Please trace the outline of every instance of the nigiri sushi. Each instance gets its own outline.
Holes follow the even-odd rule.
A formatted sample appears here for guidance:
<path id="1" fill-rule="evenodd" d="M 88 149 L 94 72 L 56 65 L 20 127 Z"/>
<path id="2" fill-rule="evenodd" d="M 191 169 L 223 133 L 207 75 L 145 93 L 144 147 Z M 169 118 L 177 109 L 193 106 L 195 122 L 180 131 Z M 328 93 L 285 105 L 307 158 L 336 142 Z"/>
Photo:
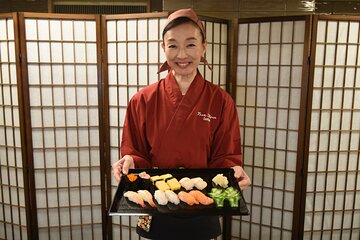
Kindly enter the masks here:
<path id="1" fill-rule="evenodd" d="M 180 191 L 178 194 L 179 199 L 184 202 L 191 206 L 195 204 L 199 204 L 199 203 L 195 198 L 195 197 L 188 193 L 184 191 Z"/>
<path id="2" fill-rule="evenodd" d="M 199 177 L 195 177 L 197 178 L 192 178 L 191 180 L 194 184 L 194 185 L 197 189 L 201 190 L 205 189 L 207 185 L 206 181 L 205 181 L 201 178 Z"/>
<path id="3" fill-rule="evenodd" d="M 142 206 L 143 207 L 145 207 L 145 205 L 144 201 L 140 195 L 136 192 L 132 191 L 128 191 L 124 193 L 124 196 L 128 198 L 131 201 Z"/>
<path id="4" fill-rule="evenodd" d="M 168 198 L 166 196 L 165 192 L 161 190 L 156 190 L 154 194 L 155 199 L 158 203 L 160 205 L 166 205 L 168 202 Z"/>
<path id="5" fill-rule="evenodd" d="M 172 191 L 179 190 L 181 187 L 181 185 L 176 178 L 172 178 L 167 180 L 166 181 L 166 182 L 169 186 Z"/>
<path id="6" fill-rule="evenodd" d="M 151 194 L 148 190 L 138 190 L 137 192 L 142 198 L 142 199 L 150 204 L 150 206 L 155 207 L 156 207 L 155 203 L 153 202 L 153 198 Z"/>
<path id="7" fill-rule="evenodd" d="M 160 190 L 165 191 L 170 189 L 169 185 L 163 180 L 159 180 L 155 182 L 155 186 Z"/>
<path id="8" fill-rule="evenodd" d="M 150 179 L 150 175 L 148 174 L 144 171 L 140 173 L 139 172 L 139 177 L 143 178 L 144 179 Z"/>
<path id="9" fill-rule="evenodd" d="M 209 205 L 213 203 L 215 201 L 211 198 L 206 196 L 205 194 L 198 190 L 193 190 L 188 193 L 195 197 L 195 199 L 199 202 L 204 205 Z"/>
<path id="10" fill-rule="evenodd" d="M 187 189 L 185 190 L 190 190 L 194 187 L 194 183 L 193 182 L 190 178 L 186 177 L 182 178 L 179 182 L 183 188 Z"/>
<path id="11" fill-rule="evenodd" d="M 165 193 L 165 194 L 169 201 L 170 202 L 176 205 L 178 205 L 180 202 L 178 195 L 174 192 L 170 190 L 166 190 Z"/>

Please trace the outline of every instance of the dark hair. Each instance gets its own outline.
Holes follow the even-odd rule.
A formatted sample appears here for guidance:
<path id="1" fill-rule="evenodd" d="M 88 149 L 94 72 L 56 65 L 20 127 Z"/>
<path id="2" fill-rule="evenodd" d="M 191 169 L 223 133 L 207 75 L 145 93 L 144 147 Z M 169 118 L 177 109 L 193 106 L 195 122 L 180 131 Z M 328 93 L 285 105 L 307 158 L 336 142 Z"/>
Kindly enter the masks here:
<path id="1" fill-rule="evenodd" d="M 164 40 L 164 34 L 165 36 L 166 32 L 175 27 L 181 24 L 190 22 L 191 23 L 192 23 L 198 28 L 200 33 L 202 37 L 202 43 L 206 42 L 205 41 L 205 35 L 204 37 L 203 33 L 197 24 L 193 21 L 187 17 L 179 17 L 170 22 L 164 29 L 162 33 L 162 37 Z"/>

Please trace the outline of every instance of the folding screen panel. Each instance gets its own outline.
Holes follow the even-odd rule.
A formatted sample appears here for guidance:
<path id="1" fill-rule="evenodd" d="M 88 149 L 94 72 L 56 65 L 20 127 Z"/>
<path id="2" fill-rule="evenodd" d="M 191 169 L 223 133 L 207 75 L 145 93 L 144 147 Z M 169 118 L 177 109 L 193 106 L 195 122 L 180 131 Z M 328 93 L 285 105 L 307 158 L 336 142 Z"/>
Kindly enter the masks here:
<path id="1" fill-rule="evenodd" d="M 27 65 L 26 72 L 29 95 L 30 119 L 32 155 L 33 161 L 36 208 L 32 214 L 37 214 L 38 231 L 40 239 L 102 239 L 101 177 L 100 166 L 99 116 L 96 25 L 95 16 L 87 15 L 79 16 L 35 14 L 23 14 L 24 28 L 24 44 L 26 48 Z"/>
<path id="2" fill-rule="evenodd" d="M 108 75 L 104 79 L 106 87 L 105 91 L 108 91 L 108 108 L 109 114 L 108 118 L 109 126 L 109 150 L 110 162 L 113 163 L 120 158 L 119 148 L 121 143 L 122 129 L 126 111 L 127 103 L 138 90 L 148 85 L 157 81 L 167 73 L 157 74 L 158 68 L 166 60 L 161 47 L 162 31 L 167 15 L 166 13 L 156 13 L 151 14 L 112 16 L 106 16 L 105 22 L 107 35 L 106 43 L 107 59 L 107 67 Z M 228 28 L 227 21 L 213 20 L 208 18 L 203 20 L 207 33 L 208 45 L 206 55 L 207 60 L 213 66 L 213 72 L 203 65 L 199 67 L 200 72 L 204 75 L 206 79 L 226 89 L 227 78 L 228 44 Z M 113 224 L 112 233 L 115 239 L 139 239 L 135 231 L 137 217 L 112 217 Z M 111 200 L 118 184 L 114 180 L 111 176 L 112 187 L 112 194 L 107 196 Z"/>
<path id="3" fill-rule="evenodd" d="M 111 162 L 112 164 L 120 158 L 119 146 L 120 147 L 122 133 L 121 129 L 124 121 L 127 104 L 131 98 L 139 89 L 157 81 L 158 77 L 157 71 L 160 63 L 163 59 L 161 55 L 159 38 L 160 34 L 160 28 L 164 21 L 165 13 L 153 14 L 130 15 L 130 17 L 114 16 L 104 16 L 106 35 L 105 47 L 107 52 L 107 77 L 104 79 L 107 84 L 105 91 L 108 91 L 108 115 L 109 133 L 110 141 L 107 145 Z M 112 217 L 113 226 L 111 230 L 115 239 L 130 239 L 137 235 L 134 229 L 136 218 L 124 217 Z M 117 185 L 114 178 L 110 176 L 109 179 L 112 184 L 111 191 L 108 192 L 108 202 L 110 202 L 116 189 Z"/>
<path id="4" fill-rule="evenodd" d="M 292 239 L 293 221 L 296 221 L 294 214 L 294 203 L 297 161 L 303 161 L 298 158 L 299 121 L 303 121 L 300 115 L 301 95 L 306 93 L 306 89 L 302 89 L 303 73 L 303 60 L 307 58 L 307 48 L 306 33 L 309 21 L 307 17 L 283 17 L 285 18 L 239 20 L 238 29 L 236 79 L 235 87 L 236 91 L 236 102 L 238 109 L 242 134 L 243 152 L 245 170 L 252 179 L 252 187 L 244 192 L 244 196 L 249 204 L 251 214 L 247 217 L 233 218 L 232 235 L 242 239 Z"/>
<path id="5" fill-rule="evenodd" d="M 22 155 L 22 149 L 20 129 L 20 119 L 18 83 L 16 65 L 15 41 L 14 22 L 16 15 L 7 14 L 9 15 L 0 15 L 0 239 L 28 239 L 27 228 L 26 211 Z"/>
<path id="6" fill-rule="evenodd" d="M 315 17 L 314 26 L 313 46 L 315 50 L 314 61 L 313 92 L 312 99 L 310 137 L 307 180 L 304 231 L 304 239 L 360 239 L 360 129 L 360 17 Z"/>

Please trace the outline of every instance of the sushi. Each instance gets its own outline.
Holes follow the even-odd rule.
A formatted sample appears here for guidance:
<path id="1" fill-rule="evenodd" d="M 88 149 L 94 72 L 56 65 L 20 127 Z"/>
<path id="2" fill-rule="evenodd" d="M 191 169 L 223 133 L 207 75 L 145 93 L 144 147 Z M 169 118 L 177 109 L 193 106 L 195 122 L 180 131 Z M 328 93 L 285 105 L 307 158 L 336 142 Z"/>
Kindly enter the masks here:
<path id="1" fill-rule="evenodd" d="M 205 182 L 202 178 L 198 177 L 195 177 L 197 178 L 192 178 L 191 180 L 194 184 L 194 185 L 197 189 L 202 190 L 206 188 L 207 186 L 206 180 Z"/>
<path id="2" fill-rule="evenodd" d="M 155 176 L 150 177 L 151 183 L 152 181 L 154 185 L 160 190 L 165 191 L 170 189 L 169 185 L 168 185 L 162 177 L 163 177 L 166 175 L 160 176 L 157 175 Z"/>
<path id="3" fill-rule="evenodd" d="M 168 184 L 163 180 L 159 180 L 155 182 L 155 185 L 159 190 L 164 191 L 169 190 L 170 188 Z"/>
<path id="4" fill-rule="evenodd" d="M 138 190 L 137 193 L 141 196 L 144 201 L 148 202 L 150 206 L 155 207 L 156 207 L 155 203 L 153 202 L 153 198 L 151 194 L 148 190 Z"/>
<path id="5" fill-rule="evenodd" d="M 178 194 L 179 199 L 184 202 L 191 206 L 195 204 L 199 204 L 199 203 L 195 198 L 194 196 L 184 191 L 180 191 Z"/>
<path id="6" fill-rule="evenodd" d="M 165 193 L 166 196 L 169 202 L 174 203 L 172 204 L 178 205 L 180 202 L 180 200 L 177 194 L 174 192 L 170 190 L 166 190 Z"/>
<path id="7" fill-rule="evenodd" d="M 126 175 L 130 182 L 135 182 L 137 179 L 138 178 L 137 175 L 133 174 L 128 174 Z"/>
<path id="8" fill-rule="evenodd" d="M 136 192 L 132 191 L 128 191 L 124 193 L 124 196 L 127 198 L 131 201 L 142 206 L 143 207 L 145 207 L 145 204 L 143 198 Z"/>
<path id="9" fill-rule="evenodd" d="M 145 179 L 150 179 L 150 175 L 148 174 L 144 171 L 140 173 L 139 172 L 139 177 Z"/>
<path id="10" fill-rule="evenodd" d="M 159 176 L 158 175 L 150 177 L 150 180 L 154 183 L 159 180 L 161 180 L 163 179 Z"/>
<path id="11" fill-rule="evenodd" d="M 185 190 L 189 190 L 193 189 L 194 185 L 194 182 L 190 179 L 191 178 L 186 177 L 182 178 L 179 182 L 183 188 L 187 189 Z"/>
<path id="12" fill-rule="evenodd" d="M 181 185 L 176 178 L 172 178 L 167 180 L 166 181 L 166 182 L 169 186 L 172 191 L 179 190 L 181 187 Z"/>
<path id="13" fill-rule="evenodd" d="M 154 194 L 155 199 L 159 205 L 166 205 L 168 203 L 168 199 L 164 191 L 158 190 L 156 190 Z"/>
<path id="14" fill-rule="evenodd" d="M 204 205 L 209 205 L 213 203 L 215 201 L 211 198 L 206 196 L 205 194 L 198 190 L 193 190 L 188 193 L 195 197 L 195 199 L 199 202 Z"/>
<path id="15" fill-rule="evenodd" d="M 172 178 L 174 177 L 170 174 L 164 174 L 159 177 L 164 180 L 165 181 L 166 181 L 171 178 Z"/>

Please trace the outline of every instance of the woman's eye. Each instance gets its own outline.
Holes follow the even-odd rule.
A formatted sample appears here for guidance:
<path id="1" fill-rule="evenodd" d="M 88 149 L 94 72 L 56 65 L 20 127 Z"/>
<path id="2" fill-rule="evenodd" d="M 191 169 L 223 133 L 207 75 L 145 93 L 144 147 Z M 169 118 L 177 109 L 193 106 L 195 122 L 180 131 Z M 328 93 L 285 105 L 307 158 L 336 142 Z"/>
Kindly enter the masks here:
<path id="1" fill-rule="evenodd" d="M 197 45 L 193 44 L 188 44 L 188 47 L 195 47 Z"/>
<path id="2" fill-rule="evenodd" d="M 168 48 L 176 48 L 176 46 L 174 45 L 168 45 Z"/>

